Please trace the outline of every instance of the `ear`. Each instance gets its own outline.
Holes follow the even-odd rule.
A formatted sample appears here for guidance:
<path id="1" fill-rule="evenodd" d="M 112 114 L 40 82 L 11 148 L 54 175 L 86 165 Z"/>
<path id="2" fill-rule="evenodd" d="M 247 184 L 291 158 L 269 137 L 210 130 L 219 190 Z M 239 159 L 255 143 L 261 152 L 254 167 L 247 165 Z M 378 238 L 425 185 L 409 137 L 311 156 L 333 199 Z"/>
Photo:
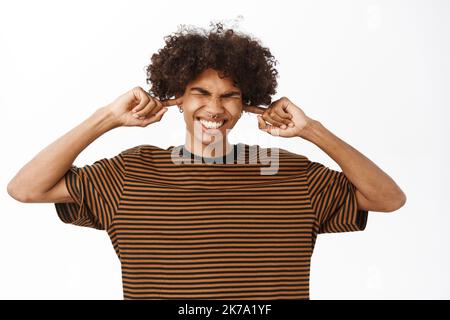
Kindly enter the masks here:
<path id="1" fill-rule="evenodd" d="M 181 97 L 182 95 L 180 93 L 176 93 L 175 95 L 175 99 L 177 99 Z M 182 102 L 180 103 L 178 103 L 177 106 L 182 106 Z"/>

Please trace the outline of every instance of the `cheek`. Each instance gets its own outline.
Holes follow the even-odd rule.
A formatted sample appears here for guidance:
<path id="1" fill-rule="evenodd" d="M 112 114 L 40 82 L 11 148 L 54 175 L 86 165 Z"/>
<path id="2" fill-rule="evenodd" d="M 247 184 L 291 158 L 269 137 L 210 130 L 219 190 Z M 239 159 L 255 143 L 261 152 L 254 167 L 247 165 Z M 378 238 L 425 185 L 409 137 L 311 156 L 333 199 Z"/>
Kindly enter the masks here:
<path id="1" fill-rule="evenodd" d="M 184 112 L 182 114 L 185 125 L 188 130 L 193 130 L 194 126 L 195 116 L 196 113 L 199 108 L 198 107 L 194 107 L 192 104 L 190 105 L 183 103 L 183 108 Z"/>
<path id="2" fill-rule="evenodd" d="M 183 105 L 184 115 L 185 119 L 192 119 L 195 114 L 201 107 L 203 105 L 201 101 L 198 100 L 200 99 L 194 99 L 190 98 L 192 99 L 186 99 L 186 101 L 183 101 Z"/>
<path id="3" fill-rule="evenodd" d="M 236 103 L 235 103 L 232 108 L 230 108 L 228 109 L 230 114 L 234 117 L 233 118 L 239 119 L 241 115 L 242 109 L 243 109 L 242 104 Z"/>

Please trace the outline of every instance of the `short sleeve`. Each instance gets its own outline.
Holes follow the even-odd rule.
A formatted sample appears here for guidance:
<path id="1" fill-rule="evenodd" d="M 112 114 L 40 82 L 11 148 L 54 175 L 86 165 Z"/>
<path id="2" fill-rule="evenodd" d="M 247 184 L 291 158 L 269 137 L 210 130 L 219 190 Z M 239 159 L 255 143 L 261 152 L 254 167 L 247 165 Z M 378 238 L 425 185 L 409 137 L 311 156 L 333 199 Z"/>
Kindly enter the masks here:
<path id="1" fill-rule="evenodd" d="M 315 212 L 319 228 L 318 233 L 331 233 L 357 231 L 361 231 L 365 229 L 367 223 L 368 211 L 357 208 L 356 192 L 356 188 L 344 174 L 345 173 L 333 170 L 317 162 L 307 161 L 307 176 L 308 190 L 312 207 Z"/>
<path id="2" fill-rule="evenodd" d="M 101 230 L 107 230 L 111 224 L 118 207 L 122 195 L 125 167 L 123 156 L 120 154 L 112 158 L 99 160 L 90 165 L 79 167 L 73 165 L 65 174 L 65 183 L 70 195 L 75 202 L 67 203 L 55 203 L 56 210 L 59 217 L 64 223 L 93 228 Z"/>

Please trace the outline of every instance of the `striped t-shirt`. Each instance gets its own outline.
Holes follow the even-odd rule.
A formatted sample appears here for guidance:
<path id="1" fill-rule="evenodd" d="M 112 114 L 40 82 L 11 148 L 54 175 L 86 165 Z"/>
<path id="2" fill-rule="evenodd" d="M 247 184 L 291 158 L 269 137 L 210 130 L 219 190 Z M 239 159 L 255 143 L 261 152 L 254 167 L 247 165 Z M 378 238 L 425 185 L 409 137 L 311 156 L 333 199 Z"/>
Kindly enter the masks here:
<path id="1" fill-rule="evenodd" d="M 112 158 L 105 158 L 83 167 L 72 166 L 65 176 L 65 182 L 74 203 L 55 203 L 57 214 L 63 222 L 107 231 L 121 264 L 124 299 L 309 299 L 310 263 L 317 235 L 321 233 L 344 232 L 364 230 L 367 222 L 368 211 L 358 210 L 354 186 L 343 174 L 305 157 L 280 148 L 267 148 L 239 143 L 226 157 L 213 159 L 200 157 L 190 153 L 182 146 L 171 146 L 165 149 L 150 145 L 140 145 L 124 151 Z"/>

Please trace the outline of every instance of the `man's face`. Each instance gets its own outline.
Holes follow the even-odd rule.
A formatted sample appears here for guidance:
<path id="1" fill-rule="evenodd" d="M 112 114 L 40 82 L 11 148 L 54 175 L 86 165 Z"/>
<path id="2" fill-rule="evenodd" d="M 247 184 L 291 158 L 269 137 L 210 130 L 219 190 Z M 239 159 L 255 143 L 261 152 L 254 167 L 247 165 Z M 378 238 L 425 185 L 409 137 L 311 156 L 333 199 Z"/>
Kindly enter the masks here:
<path id="1" fill-rule="evenodd" d="M 182 97 L 182 108 L 187 131 L 196 140 L 204 145 L 214 144 L 224 142 L 228 131 L 231 130 L 239 119 L 242 109 L 242 95 L 240 89 L 236 86 L 231 78 L 220 78 L 218 72 L 213 69 L 206 69 L 195 79 L 189 82 Z"/>

